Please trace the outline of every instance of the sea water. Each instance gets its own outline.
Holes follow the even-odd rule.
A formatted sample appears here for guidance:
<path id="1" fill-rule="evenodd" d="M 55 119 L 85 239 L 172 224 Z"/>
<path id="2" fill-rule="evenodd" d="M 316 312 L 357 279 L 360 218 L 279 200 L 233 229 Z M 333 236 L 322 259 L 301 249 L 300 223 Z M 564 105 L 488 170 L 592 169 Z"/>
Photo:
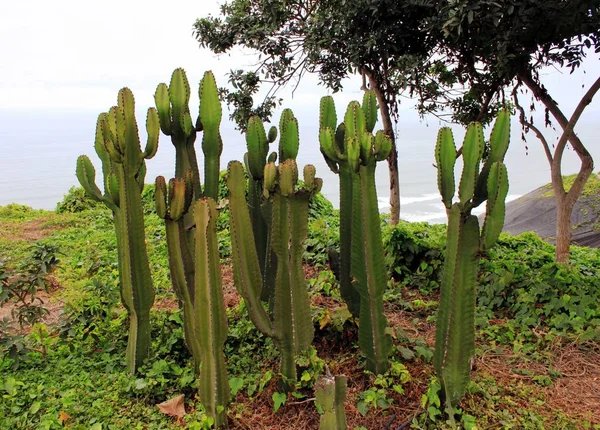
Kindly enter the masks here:
<path id="1" fill-rule="evenodd" d="M 78 154 L 87 154 L 95 164 L 97 172 L 97 183 L 101 188 L 100 165 L 93 148 L 97 112 L 85 110 L 75 111 L 41 110 L 0 110 L 0 204 L 17 203 L 45 209 L 53 209 L 70 187 L 77 184 L 75 165 Z M 401 202 L 401 218 L 410 221 L 445 222 L 445 212 L 438 193 L 436 170 L 434 166 L 434 148 L 439 124 L 437 120 L 422 121 L 415 115 L 401 115 L 397 130 Z M 510 181 L 509 201 L 514 199 L 550 181 L 549 166 L 539 142 L 531 134 L 525 144 L 521 139 L 521 128 L 513 117 L 511 145 L 506 157 Z M 339 207 L 339 178 L 328 169 L 319 150 L 318 135 L 318 111 L 308 110 L 298 114 L 301 142 L 298 160 L 300 166 L 309 163 L 316 165 L 318 175 L 324 179 L 323 194 Z M 161 135 L 158 154 L 147 162 L 146 182 L 153 182 L 157 175 L 172 177 L 174 169 L 174 149 L 168 137 Z M 221 128 L 223 140 L 222 169 L 233 159 L 241 160 L 246 149 L 244 136 L 225 120 Z M 380 162 L 376 172 L 378 199 L 381 212 L 389 211 L 389 182 L 386 162 Z M 596 160 L 600 154 L 594 138 L 595 123 L 582 119 L 576 130 Z M 578 159 L 572 150 L 567 150 L 563 164 L 563 174 L 576 173 L 579 166 Z M 455 140 L 459 146 L 464 135 L 462 128 L 453 126 Z M 139 110 L 140 134 L 143 145 L 145 113 Z M 197 147 L 200 169 L 203 163 L 200 142 L 202 135 L 198 134 Z M 556 136 L 549 133 L 551 143 L 555 142 Z M 456 166 L 458 178 L 460 166 Z M 489 128 L 484 135 L 489 136 Z"/>

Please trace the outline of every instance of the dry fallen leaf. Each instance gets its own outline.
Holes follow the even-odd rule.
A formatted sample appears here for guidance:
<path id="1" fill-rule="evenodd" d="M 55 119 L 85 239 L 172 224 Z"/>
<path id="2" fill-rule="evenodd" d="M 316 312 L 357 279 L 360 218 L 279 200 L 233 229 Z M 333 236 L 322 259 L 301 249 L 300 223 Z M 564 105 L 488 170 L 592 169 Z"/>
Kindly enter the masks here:
<path id="1" fill-rule="evenodd" d="M 167 415 L 174 416 L 178 418 L 182 418 L 185 414 L 184 401 L 184 396 L 183 394 L 176 397 L 170 399 L 157 405 L 157 406 L 162 413 Z"/>
<path id="2" fill-rule="evenodd" d="M 63 411 L 60 411 L 59 416 L 59 420 L 63 425 L 70 417 L 70 415 Z"/>

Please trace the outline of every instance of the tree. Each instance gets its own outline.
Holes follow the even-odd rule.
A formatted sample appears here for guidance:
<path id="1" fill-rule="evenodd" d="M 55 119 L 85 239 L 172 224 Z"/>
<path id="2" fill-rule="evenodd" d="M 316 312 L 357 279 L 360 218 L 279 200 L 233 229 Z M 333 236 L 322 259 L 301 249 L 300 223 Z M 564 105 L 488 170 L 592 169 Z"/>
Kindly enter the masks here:
<path id="1" fill-rule="evenodd" d="M 453 74 L 478 86 L 478 94 L 503 98 L 506 90 L 512 88 L 513 100 L 518 110 L 521 123 L 525 131 L 532 130 L 542 143 L 551 169 L 551 180 L 557 204 L 556 262 L 568 263 L 572 231 L 570 222 L 573 208 L 593 170 L 592 157 L 574 130 L 576 123 L 600 87 L 600 77 L 590 86 L 569 119 L 541 81 L 540 70 L 549 66 L 568 67 L 572 71 L 579 67 L 589 51 L 600 52 L 600 6 L 597 0 L 545 1 L 521 0 L 456 0 L 452 2 L 438 2 L 437 13 L 432 15 L 428 25 L 437 41 L 437 56 L 443 59 L 443 68 L 429 70 L 438 74 L 437 82 L 445 82 L 438 76 L 444 76 L 440 72 Z M 546 138 L 532 120 L 528 120 L 517 94 L 526 88 L 545 108 L 547 126 L 553 117 L 562 132 L 553 152 Z M 562 158 L 568 142 L 581 160 L 581 167 L 570 190 L 565 190 L 561 170 Z M 444 85 L 439 85 L 428 93 L 434 107 L 437 99 L 445 100 Z M 480 108 L 488 109 L 483 101 Z"/>
<path id="2" fill-rule="evenodd" d="M 321 82 L 335 92 L 342 88 L 342 79 L 357 72 L 363 75 L 364 88 L 368 86 L 376 92 L 385 133 L 395 142 L 394 122 L 398 114 L 398 94 L 407 87 L 405 71 L 414 69 L 416 64 L 421 64 L 421 59 L 428 57 L 433 47 L 428 33 L 423 31 L 422 22 L 434 9 L 426 2 L 383 0 L 233 0 L 223 6 L 219 17 L 211 16 L 197 20 L 194 26 L 196 37 L 202 47 L 207 47 L 216 53 L 225 53 L 235 46 L 249 48 L 260 53 L 259 62 L 251 73 L 274 85 L 263 104 L 257 108 L 265 121 L 270 114 L 276 90 L 290 82 L 299 82 L 305 73 L 318 73 Z M 398 223 L 400 209 L 397 152 L 395 143 L 389 157 L 391 222 Z M 233 95 L 229 101 L 234 103 L 234 117 L 243 129 L 248 107 L 248 97 L 257 89 L 256 85 L 244 87 L 246 97 L 236 96 L 246 101 L 244 107 L 237 103 Z M 245 80 L 246 73 L 233 73 L 232 80 L 234 87 Z"/>

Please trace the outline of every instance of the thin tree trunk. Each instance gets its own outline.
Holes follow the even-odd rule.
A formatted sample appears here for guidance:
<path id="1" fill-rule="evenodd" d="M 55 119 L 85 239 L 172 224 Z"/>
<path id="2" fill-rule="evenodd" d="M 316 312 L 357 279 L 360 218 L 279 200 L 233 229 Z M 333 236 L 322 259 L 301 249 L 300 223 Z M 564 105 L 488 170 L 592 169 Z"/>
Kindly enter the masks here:
<path id="1" fill-rule="evenodd" d="M 566 198 L 556 197 L 557 218 L 556 225 L 556 244 L 555 259 L 557 263 L 564 264 L 568 264 L 570 257 L 570 248 L 572 236 L 571 221 L 571 217 L 574 206 L 569 204 Z"/>
<path id="2" fill-rule="evenodd" d="M 600 77 L 592 84 L 580 101 L 569 121 L 547 91 L 536 82 L 529 73 L 520 73 L 519 77 L 532 92 L 536 98 L 542 102 L 561 126 L 563 132 L 556 146 L 551 163 L 551 180 L 556 200 L 557 212 L 556 239 L 556 251 L 555 258 L 557 263 L 568 264 L 570 257 L 570 252 L 569 248 L 572 236 L 571 223 L 570 223 L 572 212 L 576 202 L 582 194 L 586 183 L 594 168 L 593 158 L 574 131 L 574 127 L 586 107 L 591 103 L 594 96 L 600 88 Z M 561 166 L 563 154 L 568 141 L 581 160 L 580 169 L 574 182 L 568 192 L 564 189 Z"/>
<path id="3" fill-rule="evenodd" d="M 389 172 L 390 194 L 390 221 L 392 225 L 398 224 L 400 217 L 400 198 L 399 183 L 398 160 L 398 155 L 393 125 L 388 104 L 380 87 L 370 72 L 365 70 L 366 75 L 369 79 L 370 86 L 375 92 L 380 109 L 384 132 L 392 141 L 392 149 L 387 159 Z"/>

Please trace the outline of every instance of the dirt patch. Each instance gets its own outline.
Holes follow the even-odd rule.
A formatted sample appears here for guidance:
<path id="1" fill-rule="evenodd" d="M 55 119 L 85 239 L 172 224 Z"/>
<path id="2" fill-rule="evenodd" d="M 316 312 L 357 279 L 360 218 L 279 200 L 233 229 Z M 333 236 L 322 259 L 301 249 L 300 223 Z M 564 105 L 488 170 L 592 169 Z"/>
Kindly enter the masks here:
<path id="1" fill-rule="evenodd" d="M 492 376 L 500 386 L 511 387 L 522 384 L 541 394 L 544 398 L 544 404 L 538 407 L 533 406 L 534 399 L 527 399 L 521 400 L 522 407 L 536 409 L 543 415 L 551 415 L 557 408 L 570 418 L 588 421 L 594 424 L 600 424 L 600 351 L 594 349 L 586 351 L 582 350 L 581 345 L 570 344 L 568 345 L 558 345 L 551 351 L 555 358 L 551 359 L 548 363 L 541 363 L 509 351 L 490 353 L 486 353 L 475 358 L 474 363 L 478 373 Z M 539 377 L 549 377 L 550 386 L 544 387 L 540 384 Z"/>
<path id="2" fill-rule="evenodd" d="M 47 225 L 49 219 L 42 217 L 34 220 L 23 222 L 3 222 L 0 228 L 0 238 L 10 241 L 29 241 L 34 242 L 49 236 L 60 227 L 54 226 Z"/>

